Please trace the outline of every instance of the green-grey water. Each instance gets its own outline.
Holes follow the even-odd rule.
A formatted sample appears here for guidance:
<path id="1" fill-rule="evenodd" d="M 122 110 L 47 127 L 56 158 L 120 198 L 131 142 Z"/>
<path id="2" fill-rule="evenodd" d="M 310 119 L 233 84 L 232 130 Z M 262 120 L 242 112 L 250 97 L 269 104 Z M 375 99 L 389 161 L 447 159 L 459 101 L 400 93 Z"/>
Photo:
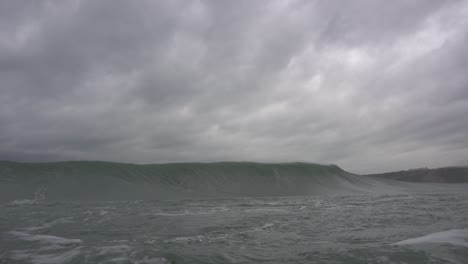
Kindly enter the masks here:
<path id="1" fill-rule="evenodd" d="M 268 164 L 234 163 L 168 165 L 135 165 L 100 163 L 21 164 L 7 162 L 0 166 L 1 207 L 0 222 L 0 263 L 278 263 L 468 263 L 468 184 L 413 184 L 373 179 L 348 173 L 335 166 L 325 166 L 313 164 Z"/>

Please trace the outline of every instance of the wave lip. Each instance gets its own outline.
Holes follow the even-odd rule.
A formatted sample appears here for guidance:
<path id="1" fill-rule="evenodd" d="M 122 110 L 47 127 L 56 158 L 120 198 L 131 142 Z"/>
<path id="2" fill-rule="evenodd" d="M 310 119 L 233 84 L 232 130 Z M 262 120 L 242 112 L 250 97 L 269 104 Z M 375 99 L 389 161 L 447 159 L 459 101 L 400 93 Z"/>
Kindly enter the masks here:
<path id="1" fill-rule="evenodd" d="M 409 239 L 405 240 L 392 244 L 393 245 L 405 245 L 428 244 L 452 244 L 452 245 L 468 247 L 468 229 L 453 229 L 455 230 L 450 230 L 434 233 L 419 237 Z"/>

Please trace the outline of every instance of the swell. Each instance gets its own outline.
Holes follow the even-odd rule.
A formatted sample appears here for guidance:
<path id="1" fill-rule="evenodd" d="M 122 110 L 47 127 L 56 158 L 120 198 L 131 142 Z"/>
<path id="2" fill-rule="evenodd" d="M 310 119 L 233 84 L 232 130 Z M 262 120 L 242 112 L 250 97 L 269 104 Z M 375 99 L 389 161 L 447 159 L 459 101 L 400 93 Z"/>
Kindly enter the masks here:
<path id="1" fill-rule="evenodd" d="M 308 163 L 276 163 L 272 164 L 245 162 L 189 163 L 155 164 L 142 165 L 119 163 L 84 161 L 75 162 L 35 163 L 0 162 L 0 200 L 7 201 L 26 199 L 34 201 L 43 199 L 48 200 L 94 200 L 139 199 L 177 199 L 262 196 L 293 196 L 358 192 L 373 190 L 388 190 L 390 184 L 384 180 L 374 179 L 369 177 L 356 175 L 345 171 L 335 165 L 324 165 Z"/>

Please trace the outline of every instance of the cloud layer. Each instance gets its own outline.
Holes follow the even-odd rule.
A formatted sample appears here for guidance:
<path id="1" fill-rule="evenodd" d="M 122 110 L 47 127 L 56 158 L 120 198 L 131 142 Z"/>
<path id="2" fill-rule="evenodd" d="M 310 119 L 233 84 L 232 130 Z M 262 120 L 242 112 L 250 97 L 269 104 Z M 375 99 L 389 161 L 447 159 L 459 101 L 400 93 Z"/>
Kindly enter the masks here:
<path id="1" fill-rule="evenodd" d="M 304 161 L 337 164 L 348 170 L 364 173 L 428 166 L 468 165 L 468 3 L 464 1 L 372 1 L 156 1 L 19 1 L 13 0 L 0 2 L 0 158 L 27 161 L 43 161 L 81 159 L 146 163 L 236 160 L 261 161 Z"/>

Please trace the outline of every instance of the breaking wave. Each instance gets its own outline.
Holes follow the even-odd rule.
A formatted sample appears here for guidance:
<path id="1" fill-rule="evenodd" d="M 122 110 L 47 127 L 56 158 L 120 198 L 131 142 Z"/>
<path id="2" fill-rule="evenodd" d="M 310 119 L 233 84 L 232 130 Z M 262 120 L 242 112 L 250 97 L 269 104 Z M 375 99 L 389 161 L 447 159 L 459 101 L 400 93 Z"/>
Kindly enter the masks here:
<path id="1" fill-rule="evenodd" d="M 308 163 L 285 163 L 269 164 L 245 162 L 191 163 L 157 164 L 143 165 L 103 162 L 78 161 L 77 162 L 33 163 L 0 162 L 0 201 L 15 201 L 13 205 L 27 205 L 42 201 L 99 200 L 121 200 L 152 199 L 161 200 L 207 198 L 236 197 L 298 196 L 354 192 L 387 191 L 395 187 L 397 183 L 391 184 L 387 181 L 353 174 L 345 171 L 335 165 L 323 165 Z"/>

